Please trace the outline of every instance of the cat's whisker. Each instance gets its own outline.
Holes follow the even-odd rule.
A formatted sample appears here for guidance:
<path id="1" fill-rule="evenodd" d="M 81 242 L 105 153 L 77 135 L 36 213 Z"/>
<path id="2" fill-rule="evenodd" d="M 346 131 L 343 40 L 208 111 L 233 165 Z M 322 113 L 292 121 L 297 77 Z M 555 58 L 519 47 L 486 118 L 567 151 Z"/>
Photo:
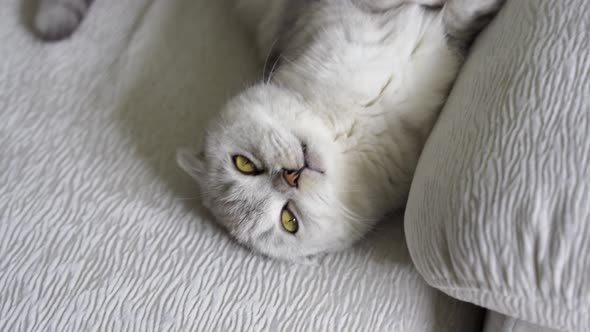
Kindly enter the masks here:
<path id="1" fill-rule="evenodd" d="M 350 194 L 361 193 L 366 194 L 361 190 L 342 190 L 338 191 L 335 191 L 335 193 L 342 194 Z"/>
<path id="2" fill-rule="evenodd" d="M 276 38 L 271 45 L 269 49 L 263 65 L 262 75 L 262 79 L 264 80 L 266 76 L 266 70 L 268 62 L 270 59 L 273 52 L 275 46 L 279 39 L 280 38 Z M 278 58 L 273 65 L 273 68 L 271 69 L 271 73 L 269 73 L 269 77 L 270 75 L 274 69 L 274 67 L 278 61 Z"/>
<path id="3" fill-rule="evenodd" d="M 338 204 L 337 208 L 341 211 L 349 218 L 353 221 L 352 224 L 355 224 L 354 220 L 355 221 L 364 221 L 375 222 L 378 220 L 376 219 L 363 217 L 354 212 L 347 207 L 341 202 L 336 203 Z"/>
<path id="4" fill-rule="evenodd" d="M 336 205 L 335 208 L 341 211 L 346 218 L 350 221 L 349 225 L 356 225 L 358 221 L 365 221 L 371 223 L 373 223 L 377 221 L 377 219 L 367 218 L 365 218 L 359 215 L 348 208 L 343 203 L 339 201 L 335 201 L 334 204 Z M 332 205 L 323 196 L 317 195 L 316 196 L 316 197 L 323 201 L 326 205 Z M 354 229 L 354 231 L 358 231 L 357 229 Z"/>
<path id="5" fill-rule="evenodd" d="M 289 63 L 289 64 L 292 68 L 294 71 L 305 72 L 305 69 L 299 64 L 297 64 L 283 55 L 281 55 L 280 58 L 281 59 Z"/>
<path id="6" fill-rule="evenodd" d="M 273 65 L 273 66 L 270 71 L 268 75 L 266 83 L 270 83 L 271 80 L 274 72 L 275 70 L 275 68 L 280 61 L 282 59 L 286 59 L 281 55 L 279 55 Z"/>

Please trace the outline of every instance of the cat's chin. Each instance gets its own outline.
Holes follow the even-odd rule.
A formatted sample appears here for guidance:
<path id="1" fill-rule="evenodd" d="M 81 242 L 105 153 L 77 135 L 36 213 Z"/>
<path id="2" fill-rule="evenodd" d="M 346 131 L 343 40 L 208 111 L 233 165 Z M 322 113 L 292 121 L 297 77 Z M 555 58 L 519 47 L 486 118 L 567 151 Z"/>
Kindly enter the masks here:
<path id="1" fill-rule="evenodd" d="M 314 191 L 316 187 L 322 183 L 325 183 L 325 176 L 323 172 L 319 172 L 310 168 L 304 168 L 301 172 L 298 183 L 298 189 L 304 192 Z"/>

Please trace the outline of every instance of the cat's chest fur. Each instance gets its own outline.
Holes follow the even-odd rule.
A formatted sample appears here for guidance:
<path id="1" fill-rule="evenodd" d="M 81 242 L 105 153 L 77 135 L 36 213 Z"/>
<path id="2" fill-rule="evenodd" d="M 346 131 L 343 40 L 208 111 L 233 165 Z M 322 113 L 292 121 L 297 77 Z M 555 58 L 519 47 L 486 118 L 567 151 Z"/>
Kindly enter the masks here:
<path id="1" fill-rule="evenodd" d="M 341 162 L 364 176 L 358 183 L 347 181 L 349 187 L 380 184 L 372 190 L 384 200 L 384 206 L 391 206 L 391 201 L 404 201 L 419 154 L 450 88 L 460 64 L 460 57 L 447 44 L 439 12 L 416 5 L 406 5 L 384 12 L 370 12 L 354 6 L 332 6 L 319 4 L 313 11 L 304 14 L 287 36 L 281 61 L 281 68 L 276 72 L 274 80 L 299 92 L 309 102 L 310 110 L 323 120 L 340 152 Z"/>

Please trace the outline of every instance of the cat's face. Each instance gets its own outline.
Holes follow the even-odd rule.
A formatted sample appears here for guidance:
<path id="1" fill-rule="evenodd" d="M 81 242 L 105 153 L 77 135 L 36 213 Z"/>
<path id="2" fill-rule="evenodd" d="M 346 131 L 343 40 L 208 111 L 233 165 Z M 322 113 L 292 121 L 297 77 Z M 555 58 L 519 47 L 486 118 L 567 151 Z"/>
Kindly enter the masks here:
<path id="1" fill-rule="evenodd" d="M 240 242 L 251 248 L 269 256 L 284 259 L 297 259 L 328 251 L 338 250 L 348 246 L 368 230 L 368 226 L 352 213 L 343 201 L 346 196 L 346 186 L 341 184 L 346 181 L 347 171 L 333 137 L 323 123 L 308 110 L 310 106 L 289 92 L 271 85 L 263 85 L 249 89 L 229 102 L 216 120 L 211 123 L 208 129 L 202 153 L 196 154 L 185 151 L 178 154 L 179 163 L 200 185 L 203 203 L 220 223 Z"/>

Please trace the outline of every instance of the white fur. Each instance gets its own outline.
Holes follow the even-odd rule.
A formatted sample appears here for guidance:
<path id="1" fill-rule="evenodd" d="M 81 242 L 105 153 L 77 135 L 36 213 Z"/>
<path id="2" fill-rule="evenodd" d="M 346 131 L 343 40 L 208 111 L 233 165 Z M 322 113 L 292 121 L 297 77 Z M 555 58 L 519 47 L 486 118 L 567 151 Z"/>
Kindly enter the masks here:
<path id="1" fill-rule="evenodd" d="M 459 54 L 449 46 L 445 37 L 441 10 L 426 9 L 418 4 L 396 4 L 387 10 L 368 10 L 349 0 L 305 1 L 298 10 L 296 21 L 278 41 L 281 48 L 280 64 L 269 80 L 258 83 L 231 100 L 209 127 L 206 136 L 203 157 L 185 151 L 179 154 L 179 162 L 200 184 L 204 204 L 238 241 L 266 255 L 284 259 L 294 259 L 346 248 L 363 236 L 387 213 L 404 205 L 418 157 L 458 70 L 461 60 Z M 307 145 L 312 166 L 325 172 L 303 171 L 298 188 L 288 187 L 281 177 L 281 169 L 298 169 L 304 165 L 302 143 Z M 266 172 L 257 176 L 246 176 L 236 170 L 230 157 L 236 154 L 247 156 Z M 292 235 L 281 228 L 280 213 L 285 203 L 297 214 L 299 231 Z M 263 18 L 257 30 L 281 32 L 281 19 Z M 287 1 L 272 6 L 273 13 L 284 12 Z M 270 46 L 269 37 L 264 35 L 260 44 Z M 374 0 L 381 6 L 386 1 Z M 362 5 L 373 4 L 368 0 Z"/>

